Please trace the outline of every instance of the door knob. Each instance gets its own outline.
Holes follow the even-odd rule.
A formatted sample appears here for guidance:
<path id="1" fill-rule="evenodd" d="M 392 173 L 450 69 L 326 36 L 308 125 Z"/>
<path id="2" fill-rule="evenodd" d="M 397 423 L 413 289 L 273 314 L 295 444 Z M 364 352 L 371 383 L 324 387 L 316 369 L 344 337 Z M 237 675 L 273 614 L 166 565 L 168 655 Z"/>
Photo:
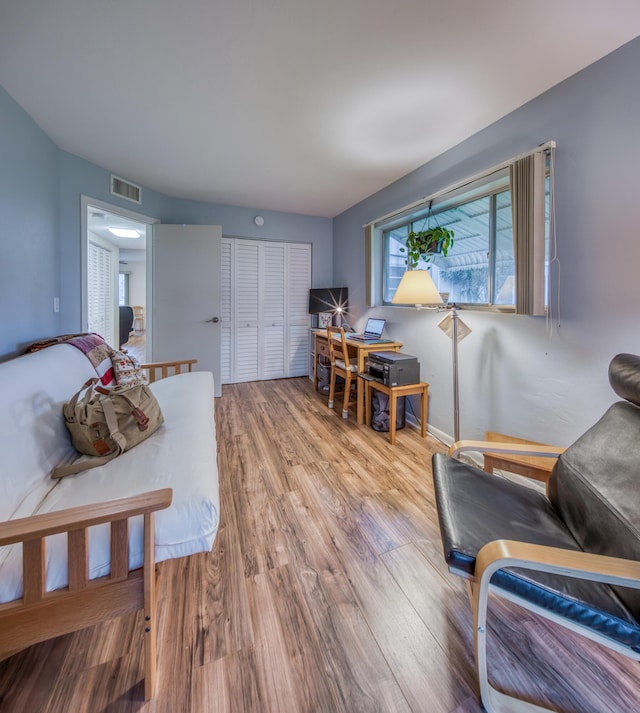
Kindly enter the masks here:
<path id="1" fill-rule="evenodd" d="M 220 321 L 219 317 L 215 316 L 210 319 L 206 320 L 207 323 L 217 323 Z"/>

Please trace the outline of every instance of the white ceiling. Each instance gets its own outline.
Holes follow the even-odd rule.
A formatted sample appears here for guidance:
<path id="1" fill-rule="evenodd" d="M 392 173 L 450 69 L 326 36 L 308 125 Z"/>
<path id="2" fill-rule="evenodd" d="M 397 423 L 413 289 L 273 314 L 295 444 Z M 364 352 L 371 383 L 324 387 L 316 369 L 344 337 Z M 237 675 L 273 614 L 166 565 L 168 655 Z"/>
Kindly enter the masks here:
<path id="1" fill-rule="evenodd" d="M 446 150 L 609 52 L 640 34 L 640 2 L 633 0 L 308 0 L 0 0 L 0 83 L 60 147 L 132 181 L 173 196 L 241 206 L 331 217 Z"/>
<path id="2" fill-rule="evenodd" d="M 87 225 L 89 233 L 94 233 L 104 240 L 108 241 L 119 248 L 119 258 L 121 263 L 142 262 L 145 258 L 147 225 L 136 221 L 123 215 L 113 214 L 98 207 L 88 206 Z M 140 237 L 134 238 L 120 238 L 110 232 L 110 228 L 126 228 L 138 231 Z"/>

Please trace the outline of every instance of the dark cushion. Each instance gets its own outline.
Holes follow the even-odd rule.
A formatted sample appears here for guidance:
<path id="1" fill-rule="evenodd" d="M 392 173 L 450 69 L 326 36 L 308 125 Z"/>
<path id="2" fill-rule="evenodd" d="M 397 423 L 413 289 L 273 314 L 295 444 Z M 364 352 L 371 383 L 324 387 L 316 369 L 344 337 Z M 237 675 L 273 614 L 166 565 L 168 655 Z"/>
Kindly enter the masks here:
<path id="1" fill-rule="evenodd" d="M 128 341 L 130 333 L 132 329 L 134 318 L 133 308 L 129 306 L 119 306 L 119 348 Z"/>
<path id="2" fill-rule="evenodd" d="M 636 405 L 640 406 L 640 356 L 629 354 L 618 354 L 610 363 L 608 374 L 610 384 L 618 396 Z"/>
<path id="3" fill-rule="evenodd" d="M 549 479 L 549 498 L 581 549 L 593 553 L 640 561 L 640 408 L 624 401 L 612 405 L 600 420 L 563 453 Z M 616 593 L 636 618 L 640 618 L 640 590 L 618 587 Z"/>
<path id="4" fill-rule="evenodd" d="M 606 636 L 640 653 L 640 627 L 631 613 L 620 603 L 611 587 L 590 581 L 516 568 L 505 568 L 496 572 L 491 579 L 492 584 L 542 608 Z"/>
<path id="5" fill-rule="evenodd" d="M 488 542 L 499 539 L 507 539 L 574 550 L 581 550 L 543 492 L 483 471 L 442 454 L 434 454 L 433 459 L 433 474 L 437 507 L 446 560 L 449 565 L 473 575 L 475 567 L 475 558 L 480 548 Z"/>
<path id="6" fill-rule="evenodd" d="M 581 549 L 543 492 L 483 471 L 441 454 L 433 456 L 433 473 L 437 506 L 446 561 L 451 567 L 473 575 L 477 553 L 484 544 L 500 538 L 573 550 Z M 543 608 L 584 625 L 625 645 L 640 649 L 640 630 L 635 619 L 609 586 L 591 581 L 515 568 L 506 568 L 495 573 L 491 583 Z"/>

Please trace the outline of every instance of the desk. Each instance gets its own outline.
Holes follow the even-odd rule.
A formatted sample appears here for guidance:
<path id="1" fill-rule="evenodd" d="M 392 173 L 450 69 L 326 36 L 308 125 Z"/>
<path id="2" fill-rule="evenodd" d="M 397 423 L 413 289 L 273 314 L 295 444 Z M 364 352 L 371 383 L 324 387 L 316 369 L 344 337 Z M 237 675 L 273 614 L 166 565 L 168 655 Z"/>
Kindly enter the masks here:
<path id="1" fill-rule="evenodd" d="M 396 341 L 387 341 L 372 343 L 362 342 L 358 340 L 349 340 L 348 333 L 345 334 L 350 359 L 353 355 L 359 373 L 365 372 L 365 361 L 368 353 L 379 351 L 392 351 L 399 352 L 403 344 Z M 314 338 L 314 356 L 313 363 L 314 389 L 318 391 L 318 378 L 317 367 L 319 358 L 323 357 L 329 360 L 329 350 L 327 334 L 326 330 L 314 329 L 312 333 Z M 358 416 L 358 424 L 363 422 L 364 389 L 361 384 L 362 380 L 358 378 L 357 412 Z"/>

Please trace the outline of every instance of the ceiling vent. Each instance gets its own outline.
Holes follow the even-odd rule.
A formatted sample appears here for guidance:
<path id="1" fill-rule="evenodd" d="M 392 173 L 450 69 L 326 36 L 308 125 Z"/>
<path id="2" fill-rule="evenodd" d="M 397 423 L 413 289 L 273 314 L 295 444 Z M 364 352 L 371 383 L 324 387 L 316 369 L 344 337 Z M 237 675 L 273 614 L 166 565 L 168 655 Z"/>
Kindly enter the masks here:
<path id="1" fill-rule="evenodd" d="M 141 195 L 141 187 L 125 180 L 112 174 L 111 177 L 111 194 L 125 199 L 138 204 L 142 204 Z"/>

